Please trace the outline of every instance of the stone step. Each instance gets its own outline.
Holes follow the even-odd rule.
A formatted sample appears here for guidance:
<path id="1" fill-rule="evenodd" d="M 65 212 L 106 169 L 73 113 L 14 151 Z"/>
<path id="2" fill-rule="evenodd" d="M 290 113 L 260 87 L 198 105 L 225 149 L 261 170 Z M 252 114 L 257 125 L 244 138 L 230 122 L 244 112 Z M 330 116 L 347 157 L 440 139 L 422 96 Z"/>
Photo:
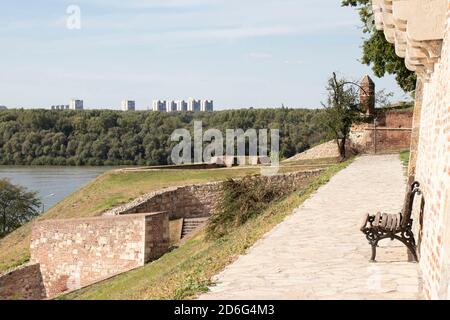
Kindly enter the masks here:
<path id="1" fill-rule="evenodd" d="M 190 223 L 182 224 L 187 227 L 191 226 L 195 227 L 203 224 L 206 222 L 201 222 L 203 223 Z"/>
<path id="2" fill-rule="evenodd" d="M 193 232 L 204 225 L 207 222 L 208 218 L 186 218 L 188 219 L 184 219 L 181 238 L 182 237 L 183 238 L 187 235 Z"/>
<path id="3" fill-rule="evenodd" d="M 187 218 L 183 221 L 188 222 L 202 222 L 202 223 L 208 220 L 208 218 Z"/>

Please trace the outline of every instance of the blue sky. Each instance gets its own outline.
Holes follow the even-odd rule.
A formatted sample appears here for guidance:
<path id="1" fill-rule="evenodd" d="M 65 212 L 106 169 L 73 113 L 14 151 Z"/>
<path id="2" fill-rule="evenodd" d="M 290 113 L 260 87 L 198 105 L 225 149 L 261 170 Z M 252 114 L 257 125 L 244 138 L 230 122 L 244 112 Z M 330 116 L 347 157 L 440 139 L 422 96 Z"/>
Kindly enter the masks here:
<path id="1" fill-rule="evenodd" d="M 395 93 L 395 99 L 405 98 L 391 76 L 380 79 L 373 77 L 369 67 L 360 64 L 362 33 L 357 11 L 340 7 L 340 0 L 113 0 L 75 0 L 71 2 L 58 0 L 22 1 L 2 0 L 0 4 L 0 106 L 48 107 L 54 104 L 67 104 L 70 98 L 82 98 L 88 108 L 118 108 L 122 99 L 135 99 L 139 109 L 147 109 L 153 99 L 176 99 L 192 97 L 214 99 L 216 109 L 243 107 L 278 107 L 282 104 L 291 107 L 318 107 L 325 98 L 324 86 L 331 73 L 337 71 L 351 79 L 357 80 L 367 72 L 374 78 L 378 89 L 384 88 Z M 66 24 L 68 15 L 66 11 L 69 5 L 77 5 L 81 10 L 81 30 L 68 30 Z"/>

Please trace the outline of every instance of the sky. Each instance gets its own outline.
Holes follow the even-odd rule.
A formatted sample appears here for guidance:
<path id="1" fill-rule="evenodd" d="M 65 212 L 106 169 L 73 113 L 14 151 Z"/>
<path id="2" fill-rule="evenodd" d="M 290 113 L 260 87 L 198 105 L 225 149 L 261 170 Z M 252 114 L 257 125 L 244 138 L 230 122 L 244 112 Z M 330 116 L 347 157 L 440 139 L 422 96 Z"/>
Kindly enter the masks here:
<path id="1" fill-rule="evenodd" d="M 191 97 L 215 100 L 215 109 L 278 107 L 282 106 L 316 108 L 326 99 L 325 86 L 333 71 L 352 80 L 359 80 L 367 72 L 374 80 L 378 89 L 385 89 L 394 93 L 393 101 L 406 98 L 392 77 L 376 78 L 369 67 L 359 63 L 363 34 L 357 11 L 351 8 L 342 8 L 339 0 L 77 0 L 70 1 L 58 0 L 23 1 L 0 0 L 0 104 L 9 107 L 41 107 L 48 108 L 52 105 L 68 104 L 70 99 L 76 98 L 84 100 L 85 108 L 118 108 L 123 99 L 135 100 L 138 109 L 147 109 L 154 99 L 186 99 Z"/>

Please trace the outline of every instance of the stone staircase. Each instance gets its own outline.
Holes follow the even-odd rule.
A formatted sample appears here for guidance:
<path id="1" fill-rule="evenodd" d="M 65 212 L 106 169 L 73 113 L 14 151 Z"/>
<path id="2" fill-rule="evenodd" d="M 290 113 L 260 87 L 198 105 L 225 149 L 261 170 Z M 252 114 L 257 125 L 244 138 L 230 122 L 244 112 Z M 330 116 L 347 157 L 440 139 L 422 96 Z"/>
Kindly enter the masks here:
<path id="1" fill-rule="evenodd" d="M 181 238 L 185 237 L 199 228 L 203 226 L 204 226 L 208 219 L 207 217 L 202 217 L 204 218 L 185 218 L 183 222 L 183 224 Z"/>

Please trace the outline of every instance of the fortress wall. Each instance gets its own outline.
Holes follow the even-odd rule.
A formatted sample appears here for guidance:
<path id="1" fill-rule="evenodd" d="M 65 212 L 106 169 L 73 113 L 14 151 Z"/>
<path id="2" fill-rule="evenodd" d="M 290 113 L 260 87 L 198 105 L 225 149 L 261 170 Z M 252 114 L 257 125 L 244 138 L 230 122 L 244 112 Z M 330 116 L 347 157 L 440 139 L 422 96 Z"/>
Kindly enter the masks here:
<path id="1" fill-rule="evenodd" d="M 30 265 L 24 266 L 0 276 L 0 300 L 6 300 L 10 299 L 19 300 L 39 300 L 46 297 L 46 293 L 41 273 L 39 264 L 34 264 Z"/>
<path id="2" fill-rule="evenodd" d="M 192 218 L 209 217 L 216 206 L 222 191 L 220 182 L 204 184 L 167 188 L 157 192 L 150 193 L 139 198 L 128 204 L 116 208 L 105 213 L 104 216 L 122 215 L 146 212 L 165 211 L 169 213 L 170 220 L 181 218 Z M 310 178 L 319 175 L 322 170 L 314 170 L 312 171 L 299 172 L 269 176 L 254 176 L 253 179 L 260 179 L 262 183 L 271 184 L 280 186 L 288 191 L 292 191 L 307 184 Z"/>
<path id="3" fill-rule="evenodd" d="M 112 217 L 58 220 L 45 220 L 34 224 L 30 248 L 31 254 L 31 262 L 40 265 L 40 269 L 47 296 L 52 297 L 63 292 L 80 288 L 118 274 L 144 265 L 144 263 L 159 257 L 168 250 L 169 240 L 169 221 L 167 213 L 154 213 L 152 214 L 128 215 Z"/>
<path id="4" fill-rule="evenodd" d="M 151 212 L 164 211 L 168 212 L 171 220 L 182 218 L 191 218 L 208 217 L 216 204 L 220 193 L 221 187 L 221 183 L 209 183 L 211 184 L 196 185 L 168 188 L 144 196 L 126 205 L 118 207 L 104 214 L 105 216 L 114 215 L 120 215 L 147 212 Z"/>
<path id="5" fill-rule="evenodd" d="M 447 24 L 443 45 L 439 62 L 435 64 L 433 73 L 429 82 L 424 83 L 420 121 L 420 129 L 416 167 L 416 179 L 420 182 L 423 195 L 422 202 L 423 210 L 420 210 L 420 204 L 416 210 L 415 222 L 422 223 L 419 227 L 420 243 L 420 264 L 423 275 L 424 292 L 427 298 L 436 299 L 450 299 L 450 15 L 448 15 Z M 449 2 L 449 14 L 450 12 L 450 0 Z"/>
<path id="6" fill-rule="evenodd" d="M 404 110 L 389 110 L 385 112 L 380 115 L 380 126 L 390 128 L 405 128 L 410 129 L 412 128 L 413 114 L 413 109 L 406 109 Z"/>
<path id="7" fill-rule="evenodd" d="M 373 153 L 375 150 L 374 140 L 376 135 L 376 150 L 381 153 L 390 152 L 394 152 L 409 149 L 411 142 L 411 136 L 413 117 L 413 110 L 409 109 L 404 110 L 390 110 L 384 111 L 378 110 L 376 133 L 373 124 L 362 124 L 353 126 L 350 138 L 352 142 L 352 146 L 360 152 L 369 153 Z"/>

